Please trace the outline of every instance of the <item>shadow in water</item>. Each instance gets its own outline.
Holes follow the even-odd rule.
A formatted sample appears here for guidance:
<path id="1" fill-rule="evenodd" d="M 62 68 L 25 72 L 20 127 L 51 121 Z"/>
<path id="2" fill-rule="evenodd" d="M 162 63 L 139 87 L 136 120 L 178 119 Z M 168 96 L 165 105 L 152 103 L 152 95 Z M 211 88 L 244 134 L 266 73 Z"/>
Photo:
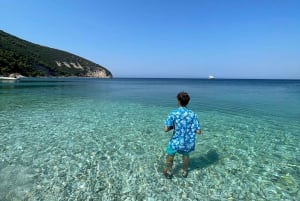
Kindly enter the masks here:
<path id="1" fill-rule="evenodd" d="M 192 171 L 196 169 L 206 168 L 207 167 L 213 164 L 218 162 L 219 158 L 219 155 L 216 150 L 212 149 L 211 149 L 204 155 L 193 157 L 190 158 L 190 170 Z"/>

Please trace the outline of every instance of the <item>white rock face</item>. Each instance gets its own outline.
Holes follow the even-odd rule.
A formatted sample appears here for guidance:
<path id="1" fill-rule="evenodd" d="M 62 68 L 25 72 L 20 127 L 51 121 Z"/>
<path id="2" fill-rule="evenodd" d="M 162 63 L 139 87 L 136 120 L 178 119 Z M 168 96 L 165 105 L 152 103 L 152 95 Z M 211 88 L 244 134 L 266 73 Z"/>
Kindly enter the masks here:
<path id="1" fill-rule="evenodd" d="M 105 78 L 112 78 L 109 76 L 107 76 L 105 71 L 103 70 L 98 70 L 96 71 L 91 71 L 87 73 L 87 76 L 90 77 Z"/>
<path id="2" fill-rule="evenodd" d="M 62 65 L 62 63 L 58 61 L 56 61 L 57 66 L 61 67 Z"/>
<path id="3" fill-rule="evenodd" d="M 88 73 L 85 75 L 88 77 L 105 78 L 111 78 L 111 76 L 107 76 L 106 73 L 106 71 L 101 69 L 97 70 L 88 70 L 91 68 L 87 67 Z M 77 63 L 73 62 L 69 62 L 69 63 L 65 61 L 55 61 L 57 66 L 61 67 L 64 66 L 70 68 L 74 68 L 84 70 L 84 68 L 80 63 L 76 62 Z"/>
<path id="4" fill-rule="evenodd" d="M 71 65 L 75 68 L 84 70 L 82 69 L 84 69 L 79 63 L 75 63 L 71 62 L 70 65 Z"/>
<path id="5" fill-rule="evenodd" d="M 64 62 L 56 61 L 55 61 L 58 67 L 59 66 L 60 67 L 64 65 L 65 66 L 69 68 L 74 67 L 72 68 L 83 69 L 81 70 L 85 69 L 81 66 L 81 64 L 77 62 L 78 63 L 70 62 L 70 63 L 63 61 Z"/>

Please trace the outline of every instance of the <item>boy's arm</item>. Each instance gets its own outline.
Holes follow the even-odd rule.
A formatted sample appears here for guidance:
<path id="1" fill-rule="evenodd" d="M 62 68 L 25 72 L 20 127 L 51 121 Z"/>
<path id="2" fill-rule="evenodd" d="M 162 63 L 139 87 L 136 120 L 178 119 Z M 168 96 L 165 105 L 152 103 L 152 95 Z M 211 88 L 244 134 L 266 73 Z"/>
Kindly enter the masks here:
<path id="1" fill-rule="evenodd" d="M 174 129 L 174 115 L 171 114 L 173 113 L 169 114 L 168 118 L 166 119 L 164 127 L 164 131 L 167 132 L 173 129 Z"/>
<path id="2" fill-rule="evenodd" d="M 198 116 L 196 114 L 195 116 L 196 118 L 194 120 L 194 124 L 196 127 L 196 134 L 199 134 L 200 136 L 201 132 L 201 128 L 198 120 Z"/>

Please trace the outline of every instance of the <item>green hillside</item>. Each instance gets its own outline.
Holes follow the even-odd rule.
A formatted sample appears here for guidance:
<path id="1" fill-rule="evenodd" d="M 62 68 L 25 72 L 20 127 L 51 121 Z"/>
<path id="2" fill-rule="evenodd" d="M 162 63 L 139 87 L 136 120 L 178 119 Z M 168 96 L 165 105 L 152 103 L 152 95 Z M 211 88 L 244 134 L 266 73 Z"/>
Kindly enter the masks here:
<path id="1" fill-rule="evenodd" d="M 70 76 L 93 77 L 100 77 L 111 78 L 112 74 L 109 70 L 104 67 L 83 58 L 67 52 L 43 46 L 32 43 L 21 39 L 11 35 L 5 32 L 0 30 L 0 75 L 7 76 L 13 73 L 18 73 L 24 76 L 28 76 L 32 77 L 39 76 Z"/>

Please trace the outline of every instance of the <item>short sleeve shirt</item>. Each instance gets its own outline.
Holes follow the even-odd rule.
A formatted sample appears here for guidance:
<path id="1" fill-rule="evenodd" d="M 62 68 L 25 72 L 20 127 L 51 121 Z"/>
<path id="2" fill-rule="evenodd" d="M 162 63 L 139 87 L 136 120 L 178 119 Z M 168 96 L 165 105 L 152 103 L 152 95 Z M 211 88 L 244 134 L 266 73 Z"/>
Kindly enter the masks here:
<path id="1" fill-rule="evenodd" d="M 197 115 L 192 111 L 188 109 L 185 107 L 179 107 L 170 113 L 165 122 L 165 126 L 168 127 L 174 126 L 173 135 L 170 140 L 169 143 L 172 149 L 178 152 L 189 152 L 194 150 L 195 148 L 196 131 L 201 129 L 200 128 L 200 124 L 199 124 Z"/>

